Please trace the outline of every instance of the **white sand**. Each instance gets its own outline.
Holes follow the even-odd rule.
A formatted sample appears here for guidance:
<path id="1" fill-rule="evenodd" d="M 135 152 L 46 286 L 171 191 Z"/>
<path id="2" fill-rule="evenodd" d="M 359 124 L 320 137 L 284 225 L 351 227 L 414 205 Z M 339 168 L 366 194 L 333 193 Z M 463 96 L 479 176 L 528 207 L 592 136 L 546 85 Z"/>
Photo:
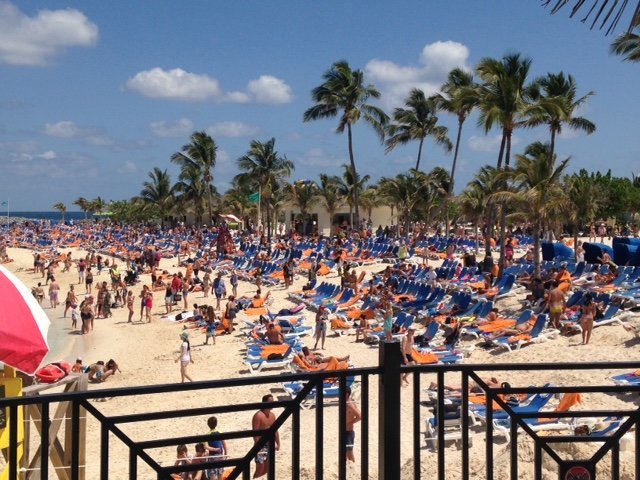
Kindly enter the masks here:
<path id="1" fill-rule="evenodd" d="M 77 271 L 67 273 L 55 272 L 60 284 L 62 306 L 54 310 L 46 309 L 52 323 L 50 338 L 54 339 L 49 361 L 64 359 L 71 362 L 80 355 L 86 363 L 115 358 L 124 372 L 90 388 L 109 388 L 179 382 L 179 367 L 174 361 L 178 353 L 182 326 L 159 318 L 165 312 L 163 292 L 154 293 L 154 322 L 127 324 L 127 308 L 112 309 L 113 318 L 95 320 L 95 331 L 83 336 L 71 331 L 71 320 L 62 318 L 65 296 L 70 283 L 77 283 Z M 590 346 L 579 346 L 579 337 L 560 337 L 549 342 L 530 346 L 516 352 L 496 355 L 477 348 L 465 362 L 474 364 L 507 363 L 640 360 L 636 340 L 620 326 L 608 326 L 595 329 Z M 277 397 L 286 398 L 284 391 L 277 385 L 199 391 L 130 398 L 115 398 L 93 404 L 107 415 L 260 401 L 264 393 L 272 393 Z M 194 363 L 189 368 L 195 380 L 225 379 L 248 375 L 244 364 L 245 335 L 237 329 L 232 336 L 218 336 L 216 345 L 202 345 L 204 334 L 190 333 Z M 552 381 L 557 384 L 610 384 L 607 378 L 613 371 L 588 371 L 584 372 L 535 372 L 497 373 L 498 377 L 518 386 L 539 385 Z M 150 439 L 207 433 L 206 416 L 122 426 L 123 430 L 135 440 Z M 333 337 L 330 330 L 325 354 L 348 355 L 357 367 L 377 365 L 378 349 L 354 342 L 355 336 Z M 324 437 L 325 479 L 337 478 L 337 406 L 325 407 L 325 433 Z M 311 478 L 315 463 L 315 409 L 302 411 L 302 478 Z M 411 387 L 404 390 L 402 412 L 405 427 L 402 432 L 403 478 L 413 478 L 411 425 L 412 402 Z M 370 478 L 377 478 L 377 378 L 372 376 L 370 392 Z M 30 271 L 34 257 L 29 250 L 10 249 L 9 254 L 16 261 L 6 265 L 30 287 L 42 280 Z M 622 397 L 600 394 L 584 395 L 584 407 L 636 409 L 636 397 Z M 87 479 L 96 478 L 99 465 L 99 424 L 90 418 L 88 428 Z M 289 420 L 281 432 L 282 452 L 278 454 L 278 479 L 290 476 L 291 425 Z M 122 478 L 127 471 L 128 450 L 112 435 L 111 444 L 111 467 L 114 478 Z M 218 415 L 220 431 L 249 429 L 253 412 Z M 471 453 L 473 478 L 484 478 L 484 440 L 482 435 L 475 435 Z M 533 477 L 531 442 L 522 439 L 519 454 L 523 479 Z M 423 447 L 421 455 L 423 478 L 435 476 L 436 454 Z M 456 478 L 460 468 L 460 452 L 449 446 L 447 453 L 448 478 Z M 506 472 L 509 465 L 508 445 L 498 442 L 495 447 L 495 465 Z M 292 307 L 282 287 L 271 289 L 274 301 L 271 311 Z M 251 440 L 228 441 L 231 457 L 243 456 L 251 446 Z M 621 478 L 633 479 L 632 453 L 623 452 L 621 459 Z M 349 466 L 349 478 L 359 478 L 361 428 L 357 425 L 356 464 Z M 175 456 L 172 448 L 148 452 L 165 465 L 171 464 Z M 139 319 L 137 298 L 143 283 L 150 283 L 149 275 L 144 275 L 134 290 L 136 297 L 134 321 Z M 215 303 L 213 296 L 205 299 L 198 293 L 190 296 L 189 304 Z M 239 294 L 254 295 L 256 286 L 240 281 Z M 177 273 L 176 258 L 162 261 L 161 268 Z M 138 478 L 155 478 L 140 460 Z M 431 410 L 421 406 L 421 432 Z M 98 281 L 109 280 L 107 270 L 94 277 L 94 287 Z M 447 383 L 459 383 L 459 375 L 448 374 Z M 291 290 L 298 290 L 305 281 L 300 275 Z M 424 374 L 421 381 L 424 386 L 436 378 Z M 545 478 L 558 478 L 551 468 L 545 470 Z M 498 305 L 513 308 L 519 307 L 510 300 Z M 85 291 L 83 286 L 75 286 L 81 299 Z M 381 270 L 384 266 L 378 265 L 365 270 Z M 312 325 L 312 314 L 307 311 L 308 323 Z M 311 338 L 305 337 L 306 344 L 313 346 Z M 280 374 L 278 370 L 260 374 Z M 75 259 L 85 252 L 76 251 Z M 334 274 L 328 280 L 337 281 Z"/>

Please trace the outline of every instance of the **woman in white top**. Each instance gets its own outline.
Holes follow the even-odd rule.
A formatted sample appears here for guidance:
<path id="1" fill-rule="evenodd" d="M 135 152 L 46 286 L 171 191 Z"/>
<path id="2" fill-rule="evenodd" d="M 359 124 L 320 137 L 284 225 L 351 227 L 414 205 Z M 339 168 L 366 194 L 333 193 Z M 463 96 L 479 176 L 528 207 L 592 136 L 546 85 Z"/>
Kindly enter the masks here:
<path id="1" fill-rule="evenodd" d="M 182 332 L 180 336 L 182 340 L 180 351 L 180 355 L 176 358 L 175 362 L 180 361 L 181 382 L 184 384 L 185 380 L 193 381 L 193 379 L 189 376 L 187 372 L 187 368 L 190 363 L 194 363 L 191 355 L 189 339 L 188 332 Z"/>

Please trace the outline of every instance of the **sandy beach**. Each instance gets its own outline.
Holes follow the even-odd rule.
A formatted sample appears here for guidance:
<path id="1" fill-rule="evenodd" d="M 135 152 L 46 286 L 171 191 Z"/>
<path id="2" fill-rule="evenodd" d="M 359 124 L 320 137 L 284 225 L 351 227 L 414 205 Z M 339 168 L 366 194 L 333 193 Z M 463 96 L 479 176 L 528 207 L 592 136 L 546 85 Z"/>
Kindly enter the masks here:
<path id="1" fill-rule="evenodd" d="M 46 361 L 83 359 L 85 365 L 100 360 L 116 359 L 122 371 L 101 384 L 91 384 L 89 388 L 112 388 L 180 382 L 179 368 L 175 360 L 179 352 L 182 325 L 162 318 L 165 311 L 163 292 L 155 292 L 152 323 L 139 322 L 137 297 L 143 284 L 150 284 L 149 274 L 142 275 L 140 283 L 133 287 L 136 297 L 134 323 L 127 323 L 127 308 L 112 309 L 112 318 L 95 320 L 95 330 L 84 336 L 71 329 L 70 314 L 63 318 L 64 298 L 70 285 L 74 283 L 79 299 L 84 298 L 85 285 L 77 285 L 78 277 L 76 269 L 63 273 L 60 267 L 55 275 L 61 286 L 62 306 L 52 310 L 46 297 L 43 305 L 51 320 L 49 339 L 51 350 Z M 640 360 L 637 339 L 620 326 L 605 326 L 595 330 L 590 344 L 582 347 L 579 336 L 563 336 L 510 353 L 495 354 L 476 347 L 465 362 L 474 364 L 511 363 Z M 271 393 L 277 398 L 289 398 L 277 384 L 268 389 L 257 387 L 196 391 L 179 394 L 113 399 L 94 403 L 98 409 L 108 415 L 259 401 L 263 394 Z M 216 345 L 203 345 L 205 334 L 189 330 L 194 362 L 188 369 L 195 380 L 225 379 L 249 375 L 244 360 L 246 334 L 241 330 L 217 337 Z M 518 386 L 539 385 L 546 383 L 608 385 L 607 377 L 620 371 L 589 371 L 572 373 L 497 372 L 496 376 Z M 206 416 L 122 426 L 123 430 L 135 440 L 150 439 L 207 433 Z M 378 349 L 355 341 L 354 335 L 336 336 L 329 331 L 324 355 L 348 355 L 357 368 L 377 365 Z M 337 478 L 337 406 L 325 407 L 325 478 Z M 303 479 L 312 475 L 315 455 L 315 413 L 314 409 L 301 412 Z M 9 255 L 14 261 L 6 266 L 30 288 L 43 279 L 32 271 L 33 258 L 31 250 L 9 248 Z M 637 397 L 586 393 L 583 397 L 583 408 L 638 408 Z M 377 379 L 373 378 L 370 391 L 370 478 L 377 478 Z M 99 424 L 91 419 L 88 423 L 87 478 L 96 478 L 99 465 Z M 282 446 L 277 466 L 278 478 L 288 478 L 290 470 L 291 426 L 289 421 L 281 432 Z M 218 416 L 220 432 L 250 428 L 252 412 Z M 402 439 L 403 479 L 413 475 L 411 426 L 408 422 Z M 114 478 L 127 471 L 127 449 L 114 437 L 111 443 Z M 483 478 L 484 439 L 475 435 L 471 453 L 473 478 Z M 272 312 L 292 306 L 283 287 L 270 288 L 273 299 Z M 460 467 L 460 453 L 454 446 L 447 448 L 448 477 L 454 478 Z M 495 464 L 497 469 L 507 469 L 509 464 L 509 444 L 495 445 Z M 434 474 L 435 453 L 423 447 L 421 454 L 424 479 Z M 632 479 L 634 474 L 631 453 L 623 451 L 621 455 L 621 478 Z M 243 456 L 252 444 L 249 440 L 229 441 L 230 456 Z M 170 448 L 148 452 L 164 465 L 172 464 L 176 452 Z M 409 422 L 412 414 L 411 387 L 403 390 L 402 418 Z M 532 442 L 522 439 L 519 455 L 523 466 L 533 458 Z M 500 310 L 510 312 L 520 309 L 519 297 L 511 297 L 498 303 Z M 215 297 L 198 293 L 190 295 L 189 304 L 215 304 Z M 359 478 L 360 444 L 356 441 L 356 464 L 349 466 L 349 478 Z M 160 268 L 171 273 L 183 271 L 174 259 L 163 259 Z M 255 285 L 240 281 L 238 295 L 254 295 Z M 583 454 L 587 447 L 565 447 L 567 456 Z M 138 478 L 153 478 L 152 473 L 140 463 Z M 298 290 L 307 280 L 298 275 L 291 290 Z M 384 265 L 374 265 L 362 268 L 368 273 L 382 270 Z M 428 406 L 421 406 L 422 421 L 432 415 Z M 107 270 L 95 276 L 95 283 L 109 279 Z M 459 383 L 457 376 L 447 374 L 446 383 Z M 436 378 L 424 374 L 421 381 L 424 386 Z M 74 249 L 73 257 L 78 258 L 87 252 Z M 303 337 L 307 346 L 314 346 L 311 336 Z M 313 313 L 306 311 L 308 325 L 312 324 Z M 558 478 L 549 469 L 543 478 Z M 326 279 L 338 283 L 337 275 L 333 273 Z M 523 472 L 521 478 L 532 478 L 533 472 Z M 477 341 L 464 341 L 464 347 L 475 345 Z M 259 375 L 281 373 L 270 369 Z M 239 324 L 246 317 L 241 313 L 237 320 Z M 357 387 L 353 396 L 359 400 Z M 361 432 L 356 425 L 357 439 Z"/>

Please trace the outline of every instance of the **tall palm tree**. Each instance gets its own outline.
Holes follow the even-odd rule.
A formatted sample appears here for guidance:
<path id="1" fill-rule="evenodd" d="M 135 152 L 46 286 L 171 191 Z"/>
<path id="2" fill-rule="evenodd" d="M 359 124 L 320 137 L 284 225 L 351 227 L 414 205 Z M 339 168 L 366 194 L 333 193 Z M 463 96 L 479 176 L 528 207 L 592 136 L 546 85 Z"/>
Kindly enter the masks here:
<path id="1" fill-rule="evenodd" d="M 330 222 L 330 236 L 333 235 L 334 218 L 343 198 L 340 192 L 339 183 L 340 185 L 340 179 L 335 176 L 330 176 L 324 173 L 320 175 L 320 183 L 318 187 L 318 197 L 329 216 Z"/>
<path id="2" fill-rule="evenodd" d="M 440 92 L 433 97 L 438 108 L 457 117 L 458 126 L 454 151 L 454 155 L 451 168 L 449 189 L 447 195 L 445 203 L 447 203 L 452 194 L 454 186 L 456 169 L 459 151 L 462 129 L 464 123 L 478 103 L 478 95 L 477 84 L 474 82 L 473 75 L 459 68 L 456 68 L 449 72 L 446 82 L 441 87 Z M 445 206 L 446 217 L 445 224 L 446 235 L 448 236 L 449 230 L 448 208 Z"/>
<path id="3" fill-rule="evenodd" d="M 205 209 L 205 200 L 210 192 L 207 192 L 208 186 L 202 177 L 200 170 L 192 166 L 185 166 L 181 171 L 179 175 L 179 180 L 174 186 L 174 192 L 178 194 L 177 201 L 178 199 L 184 210 L 187 205 L 192 207 L 195 215 L 195 219 L 198 225 L 202 225 Z"/>
<path id="4" fill-rule="evenodd" d="M 359 199 L 360 194 L 365 188 L 367 183 L 370 179 L 369 175 L 360 176 L 350 165 L 343 164 L 343 173 L 342 177 L 337 177 L 339 181 L 338 186 L 340 194 L 346 199 L 349 206 L 350 226 L 354 229 L 354 224 L 358 225 L 357 221 L 354 221 L 354 211 L 356 199 Z"/>
<path id="5" fill-rule="evenodd" d="M 392 178 L 382 177 L 379 182 L 379 194 L 395 204 L 404 223 L 405 232 L 408 233 L 417 208 L 424 202 L 424 198 L 428 195 L 429 184 L 431 180 L 428 175 L 415 169 L 411 169 L 408 173 L 401 173 Z"/>
<path id="6" fill-rule="evenodd" d="M 302 220 L 303 234 L 306 234 L 308 225 L 309 213 L 311 209 L 318 201 L 319 188 L 314 181 L 301 180 L 290 184 L 287 184 L 286 189 L 289 200 L 300 209 Z"/>
<path id="7" fill-rule="evenodd" d="M 275 190 L 282 186 L 286 178 L 290 176 L 294 169 L 294 164 L 284 156 L 280 155 L 275 149 L 275 137 L 265 142 L 251 141 L 249 151 L 237 160 L 238 169 L 242 172 L 234 177 L 238 184 L 246 188 L 250 188 L 254 191 L 261 189 L 261 203 L 266 207 L 268 239 L 271 239 L 271 197 Z"/>
<path id="8" fill-rule="evenodd" d="M 573 76 L 569 75 L 565 76 L 564 72 L 550 73 L 536 81 L 537 88 L 533 89 L 535 103 L 529 110 L 530 117 L 526 121 L 526 126 L 532 126 L 547 125 L 551 135 L 549 160 L 554 159 L 556 138 L 565 125 L 574 130 L 581 130 L 589 134 L 593 133 L 597 127 L 591 121 L 583 117 L 573 115 L 577 109 L 587 101 L 587 99 L 595 93 L 591 91 L 577 99 L 577 85 Z"/>
<path id="9" fill-rule="evenodd" d="M 435 99 L 427 98 L 421 89 L 413 88 L 405 101 L 406 108 L 399 107 L 395 109 L 393 115 L 394 123 L 389 124 L 386 129 L 388 137 L 385 142 L 387 154 L 399 145 L 405 145 L 411 141 L 417 140 L 419 144 L 415 170 L 419 170 L 424 140 L 430 136 L 435 142 L 443 147 L 448 154 L 453 147 L 448 135 L 448 128 L 438 124 L 437 105 Z"/>
<path id="10" fill-rule="evenodd" d="M 516 207 L 516 212 L 533 225 L 534 247 L 534 263 L 535 277 L 540 275 L 540 236 L 544 223 L 556 212 L 562 209 L 562 204 L 564 197 L 561 180 L 569 161 L 568 157 L 556 166 L 556 158 L 549 159 L 551 152 L 550 145 L 537 142 L 527 146 L 524 153 L 516 156 L 516 164 L 514 169 L 507 174 L 516 189 L 516 192 L 498 192 L 493 196 L 508 201 Z"/>
<path id="11" fill-rule="evenodd" d="M 510 162 L 512 136 L 515 129 L 522 127 L 525 123 L 534 86 L 527 83 L 532 59 L 522 57 L 519 53 L 505 55 L 502 59 L 483 58 L 475 69 L 483 83 L 479 89 L 479 107 L 480 111 L 479 124 L 483 126 L 486 133 L 496 126 L 502 130 L 502 136 L 497 165 L 498 170 L 502 169 L 509 170 Z M 506 222 L 506 210 L 503 207 L 500 222 L 500 273 L 504 266 Z M 488 218 L 493 223 L 493 213 L 490 208 Z M 486 253 L 490 256 L 490 245 L 486 243 Z"/>
<path id="12" fill-rule="evenodd" d="M 625 11 L 629 5 L 632 9 L 632 13 L 628 29 L 629 31 L 637 25 L 640 21 L 640 1 L 635 2 L 635 8 L 632 2 L 613 0 L 593 0 L 593 4 L 587 10 L 586 16 L 582 17 L 582 21 L 585 22 L 591 17 L 591 28 L 595 27 L 601 17 L 604 17 L 599 25 L 599 29 L 603 29 L 606 25 L 606 35 L 610 34 L 617 26 Z M 554 4 L 550 13 L 554 14 L 561 10 L 566 5 L 572 2 L 569 0 L 543 0 L 541 4 L 545 7 L 552 3 Z M 570 16 L 574 16 L 588 3 L 584 0 L 575 0 L 575 4 L 572 9 Z M 602 4 L 598 5 L 599 1 Z"/>
<path id="13" fill-rule="evenodd" d="M 315 104 L 304 112 L 303 118 L 305 122 L 334 117 L 341 115 L 336 132 L 341 134 L 347 129 L 350 166 L 356 176 L 358 172 L 353 151 L 352 126 L 362 118 L 372 126 L 382 141 L 384 137 L 384 128 L 389 118 L 380 108 L 368 103 L 370 99 L 376 99 L 380 97 L 380 93 L 373 85 L 364 83 L 364 73 L 360 70 L 352 70 L 347 61 L 341 60 L 336 62 L 323 75 L 324 82 L 312 90 L 312 98 Z M 353 205 L 355 209 L 355 222 L 359 227 L 359 190 L 353 190 Z"/>
<path id="14" fill-rule="evenodd" d="M 217 158 L 217 145 L 213 138 L 203 131 L 195 131 L 190 138 L 190 143 L 184 145 L 181 152 L 174 153 L 171 157 L 171 162 L 178 164 L 183 169 L 194 169 L 199 171 L 206 186 L 208 186 L 207 191 L 208 212 L 209 216 L 208 222 L 211 222 L 213 218 L 212 201 L 213 188 L 212 184 L 213 180 L 212 170 L 215 166 Z"/>
<path id="15" fill-rule="evenodd" d="M 468 184 L 467 189 L 477 190 L 478 192 L 486 202 L 485 215 L 485 246 L 488 245 L 486 255 L 491 256 L 491 238 L 493 235 L 493 230 L 492 213 L 495 206 L 492 194 L 499 190 L 500 180 L 500 171 L 495 167 L 487 165 L 480 168 L 478 172 Z"/>
<path id="16" fill-rule="evenodd" d="M 84 212 L 85 220 L 87 219 L 87 213 L 89 209 L 88 207 L 89 205 L 89 200 L 88 200 L 84 197 L 80 197 L 75 200 L 74 200 L 73 204 L 77 206 Z"/>
<path id="17" fill-rule="evenodd" d="M 139 198 L 144 206 L 143 209 L 153 211 L 161 220 L 161 225 L 164 226 L 164 220 L 171 212 L 173 208 L 175 200 L 175 190 L 171 183 L 170 175 L 168 174 L 166 169 L 162 171 L 158 166 L 148 173 L 149 180 L 143 182 L 143 188 L 140 193 Z"/>
<path id="18" fill-rule="evenodd" d="M 54 210 L 61 212 L 61 223 L 64 223 L 65 219 L 65 214 L 67 210 L 67 208 L 65 204 L 61 202 L 57 203 L 53 205 Z"/>

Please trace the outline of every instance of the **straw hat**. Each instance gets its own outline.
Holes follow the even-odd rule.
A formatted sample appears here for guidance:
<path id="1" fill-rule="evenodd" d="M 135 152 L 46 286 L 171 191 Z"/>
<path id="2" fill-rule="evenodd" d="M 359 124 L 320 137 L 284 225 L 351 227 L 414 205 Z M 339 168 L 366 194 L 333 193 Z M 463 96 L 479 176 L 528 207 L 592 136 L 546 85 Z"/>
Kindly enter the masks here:
<path id="1" fill-rule="evenodd" d="M 185 331 L 180 334 L 180 338 L 184 340 L 188 340 L 189 336 L 188 332 Z"/>

